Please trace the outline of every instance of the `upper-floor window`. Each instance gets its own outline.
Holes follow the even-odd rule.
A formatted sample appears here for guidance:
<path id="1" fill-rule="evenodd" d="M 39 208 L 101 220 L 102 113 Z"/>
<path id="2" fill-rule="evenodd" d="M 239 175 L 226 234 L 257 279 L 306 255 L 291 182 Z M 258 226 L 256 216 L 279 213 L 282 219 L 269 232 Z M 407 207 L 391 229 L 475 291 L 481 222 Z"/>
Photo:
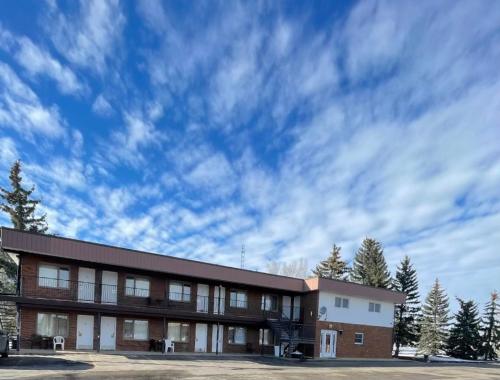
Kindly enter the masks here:
<path id="1" fill-rule="evenodd" d="M 364 344 L 364 333 L 355 333 L 355 339 L 354 343 L 360 345 Z"/>
<path id="2" fill-rule="evenodd" d="M 169 300 L 177 301 L 182 302 L 190 302 L 191 298 L 191 285 L 180 282 L 171 281 L 169 285 Z"/>
<path id="3" fill-rule="evenodd" d="M 239 308 L 247 308 L 247 293 L 244 291 L 236 290 L 232 290 L 230 293 L 230 307 Z"/>
<path id="4" fill-rule="evenodd" d="M 124 329 L 123 338 L 133 340 L 148 340 L 148 320 L 124 320 Z"/>
<path id="5" fill-rule="evenodd" d="M 369 305 L 369 312 L 375 312 L 380 313 L 381 311 L 381 305 L 380 303 L 376 303 L 370 302 Z"/>
<path id="6" fill-rule="evenodd" d="M 261 306 L 261 310 L 270 311 L 277 311 L 278 305 L 278 297 L 275 295 L 268 295 L 264 294 L 263 296 L 262 294 Z"/>
<path id="7" fill-rule="evenodd" d="M 167 330 L 168 339 L 172 340 L 174 342 L 182 342 L 186 343 L 189 342 L 189 338 L 190 326 L 188 323 L 180 323 L 175 322 L 171 323 L 168 323 L 168 332 Z"/>
<path id="8" fill-rule="evenodd" d="M 149 297 L 150 289 L 150 282 L 148 279 L 140 278 L 132 276 L 127 276 L 125 284 L 125 294 L 128 296 L 145 297 Z"/>
<path id="9" fill-rule="evenodd" d="M 59 336 L 68 337 L 68 315 L 64 314 L 46 313 L 38 313 L 37 318 L 37 334 L 42 336 L 49 337 Z"/>
<path id="10" fill-rule="evenodd" d="M 48 265 L 44 264 L 39 266 L 39 270 L 38 281 L 39 286 L 55 288 L 69 288 L 69 268 L 55 265 Z"/>
<path id="11" fill-rule="evenodd" d="M 228 343 L 233 344 L 246 344 L 246 328 L 242 327 L 230 327 L 232 326 L 228 327 Z"/>
<path id="12" fill-rule="evenodd" d="M 348 298 L 336 297 L 335 298 L 335 307 L 340 308 L 349 308 L 349 300 Z"/>

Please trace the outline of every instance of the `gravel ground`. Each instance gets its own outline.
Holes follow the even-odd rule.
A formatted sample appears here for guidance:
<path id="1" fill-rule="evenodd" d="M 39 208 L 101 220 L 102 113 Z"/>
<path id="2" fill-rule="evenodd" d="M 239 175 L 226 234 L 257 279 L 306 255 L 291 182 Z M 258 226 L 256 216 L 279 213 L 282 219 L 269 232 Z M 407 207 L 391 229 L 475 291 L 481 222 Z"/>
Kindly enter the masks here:
<path id="1" fill-rule="evenodd" d="M 17 355 L 0 361 L 0 379 L 21 379 L 26 378 L 49 379 L 102 379 L 106 378 L 127 379 L 210 379 L 218 380 L 253 379 L 302 379 L 313 380 L 336 379 L 397 379 L 401 380 L 434 379 L 500 379 L 500 364 L 472 364 L 424 363 L 401 360 L 377 361 L 346 360 L 324 361 L 308 361 L 304 363 L 263 357 L 248 358 L 228 357 L 172 357 L 141 355 L 114 355 L 90 353 L 60 355 Z"/>

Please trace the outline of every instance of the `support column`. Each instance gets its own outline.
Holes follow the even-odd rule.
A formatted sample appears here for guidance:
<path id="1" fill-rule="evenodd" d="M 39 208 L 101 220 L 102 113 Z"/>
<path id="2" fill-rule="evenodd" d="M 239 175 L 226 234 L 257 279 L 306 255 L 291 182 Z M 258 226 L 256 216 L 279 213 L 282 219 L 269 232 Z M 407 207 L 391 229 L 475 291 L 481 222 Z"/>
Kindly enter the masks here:
<path id="1" fill-rule="evenodd" d="M 100 311 L 97 315 L 97 333 L 98 331 L 97 338 L 97 352 L 100 352 L 101 333 L 101 314 Z"/>

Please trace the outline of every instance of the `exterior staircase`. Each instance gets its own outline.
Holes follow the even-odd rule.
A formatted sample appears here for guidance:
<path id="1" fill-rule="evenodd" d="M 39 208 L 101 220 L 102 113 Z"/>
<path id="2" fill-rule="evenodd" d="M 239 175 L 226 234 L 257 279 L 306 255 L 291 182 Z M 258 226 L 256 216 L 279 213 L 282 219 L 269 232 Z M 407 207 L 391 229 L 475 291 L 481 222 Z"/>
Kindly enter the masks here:
<path id="1" fill-rule="evenodd" d="M 268 319 L 266 320 L 268 327 L 274 332 L 274 336 L 280 347 L 283 343 L 287 343 L 287 347 L 285 349 L 285 356 L 291 356 L 291 353 L 295 352 L 296 348 L 301 344 L 314 344 L 315 340 L 314 333 L 307 334 L 303 322 L 297 320 L 293 320 L 283 314 L 279 319 Z"/>

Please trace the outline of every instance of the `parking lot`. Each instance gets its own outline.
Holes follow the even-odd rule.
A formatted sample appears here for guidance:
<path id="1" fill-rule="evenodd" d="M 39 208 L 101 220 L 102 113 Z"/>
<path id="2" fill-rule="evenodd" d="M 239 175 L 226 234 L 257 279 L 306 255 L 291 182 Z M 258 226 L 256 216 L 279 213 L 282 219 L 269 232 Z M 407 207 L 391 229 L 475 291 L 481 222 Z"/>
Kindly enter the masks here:
<path id="1" fill-rule="evenodd" d="M 232 379 L 338 379 L 402 379 L 406 380 L 421 379 L 500 379 L 500 364 L 459 364 L 437 363 L 426 364 L 418 362 L 397 360 L 383 361 L 370 361 L 348 360 L 299 362 L 263 357 L 246 358 L 242 357 L 186 356 L 173 357 L 142 355 L 111 355 L 91 353 L 77 353 L 61 355 L 15 355 L 0 361 L 0 379 L 44 378 L 57 379 L 69 378 L 74 379 L 97 379 L 113 377 L 119 379 L 214 379 L 219 380 Z"/>

